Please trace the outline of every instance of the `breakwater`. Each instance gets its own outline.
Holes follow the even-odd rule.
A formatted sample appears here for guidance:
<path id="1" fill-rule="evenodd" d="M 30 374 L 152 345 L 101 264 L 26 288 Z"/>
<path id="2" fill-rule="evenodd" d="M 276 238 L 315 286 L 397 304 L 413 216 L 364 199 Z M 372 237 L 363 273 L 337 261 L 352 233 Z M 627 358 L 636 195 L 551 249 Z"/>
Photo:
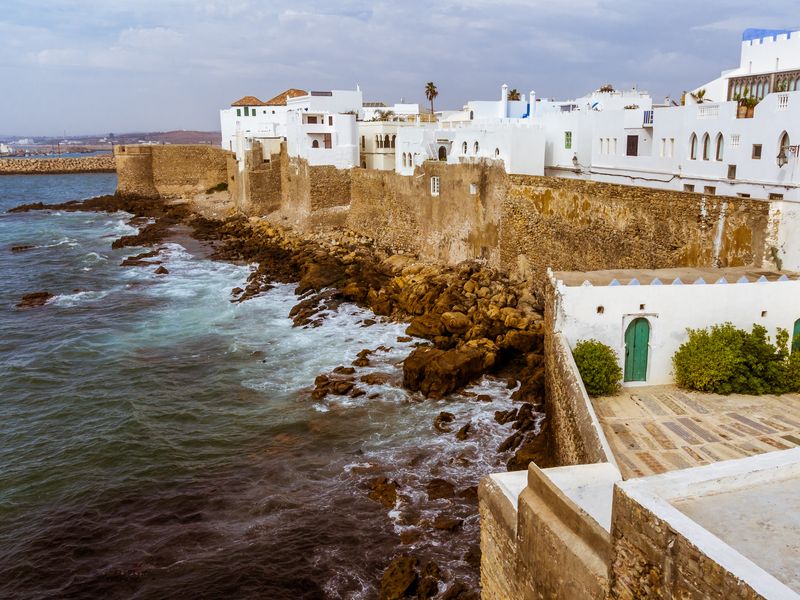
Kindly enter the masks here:
<path id="1" fill-rule="evenodd" d="M 36 159 L 0 159 L 0 175 L 26 175 L 49 174 L 90 173 L 115 172 L 116 168 L 114 156 L 109 154 L 104 156 L 58 158 Z"/>

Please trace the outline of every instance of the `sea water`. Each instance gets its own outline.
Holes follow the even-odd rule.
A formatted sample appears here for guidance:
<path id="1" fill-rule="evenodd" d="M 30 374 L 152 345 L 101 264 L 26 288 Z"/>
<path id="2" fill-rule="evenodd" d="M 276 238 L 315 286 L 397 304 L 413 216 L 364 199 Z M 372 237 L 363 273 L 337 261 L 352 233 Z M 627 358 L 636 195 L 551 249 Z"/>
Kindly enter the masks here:
<path id="1" fill-rule="evenodd" d="M 458 495 L 503 466 L 509 456 L 496 453 L 496 447 L 512 430 L 493 421 L 494 411 L 511 407 L 506 382 L 483 380 L 469 391 L 492 396 L 492 403 L 461 395 L 435 402 L 403 391 L 401 361 L 412 348 L 411 342 L 398 342 L 405 325 L 387 322 L 364 326 L 371 313 L 346 303 L 316 328 L 294 328 L 287 314 L 297 301 L 292 285 L 281 285 L 242 304 L 230 303 L 230 289 L 244 284 L 252 267 L 212 261 L 172 240 L 158 259 L 170 273 L 155 275 L 155 266 L 121 267 L 123 258 L 142 252 L 142 248 L 110 249 L 113 239 L 134 232 L 129 214 L 50 211 L 7 214 L 10 207 L 29 202 L 55 203 L 114 192 L 115 175 L 0 176 L 0 570 L 0 598 L 374 598 L 381 574 L 393 555 L 405 553 L 437 561 L 447 581 L 478 585 L 478 572 L 464 557 L 478 542 L 479 525 L 474 497 L 429 500 L 424 488 L 433 477 L 452 481 Z M 379 348 L 369 366 L 356 369 L 356 377 L 372 372 L 387 373 L 389 384 L 361 387 L 368 393 L 358 398 L 331 396 L 317 402 L 310 397 L 315 376 L 352 362 L 360 350 Z M 399 503 L 390 510 L 367 497 L 369 480 L 380 475 L 398 483 Z M 43 307 L 23 310 L 14 307 L 24 293 L 44 290 L 56 296 Z M 457 532 L 436 531 L 429 525 L 439 514 L 464 520 Z M 456 415 L 452 433 L 439 433 L 431 423 L 443 409 Z M 468 439 L 459 442 L 454 432 L 469 421 L 473 424 Z M 401 544 L 400 534 L 419 533 Z M 32 248 L 12 252 L 13 245 Z"/>

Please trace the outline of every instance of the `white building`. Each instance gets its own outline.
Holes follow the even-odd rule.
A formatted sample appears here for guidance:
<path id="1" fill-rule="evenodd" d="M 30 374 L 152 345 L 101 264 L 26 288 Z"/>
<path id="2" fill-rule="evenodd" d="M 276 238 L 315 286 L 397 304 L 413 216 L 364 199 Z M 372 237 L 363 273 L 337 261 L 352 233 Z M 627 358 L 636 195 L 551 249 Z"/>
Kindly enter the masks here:
<path id="1" fill-rule="evenodd" d="M 12 154 L 14 151 L 13 147 L 10 146 L 5 144 L 0 143 L 0 155 L 7 154 Z"/>
<path id="2" fill-rule="evenodd" d="M 595 339 L 615 349 L 627 386 L 668 384 L 674 381 L 672 358 L 681 345 L 688 339 L 687 328 L 704 328 L 729 322 L 749 332 L 755 323 L 764 326 L 774 342 L 779 328 L 787 330 L 793 336 L 800 334 L 800 280 L 794 275 L 737 268 L 733 269 L 676 269 L 549 273 L 551 284 L 554 288 L 553 330 L 564 335 L 572 349 L 581 340 Z"/>
<path id="3" fill-rule="evenodd" d="M 365 102 L 360 112 L 360 118 L 364 121 L 382 120 L 401 121 L 407 121 L 411 122 L 418 121 L 421 113 L 419 104 L 401 102 L 393 105 L 389 106 L 382 102 Z"/>
<path id="4" fill-rule="evenodd" d="M 287 101 L 287 123 L 286 130 L 287 150 L 289 155 L 307 160 L 310 165 L 332 165 L 342 169 L 350 168 L 360 165 L 356 121 L 363 102 L 361 89 L 351 90 L 313 91 L 306 95 L 292 98 Z"/>

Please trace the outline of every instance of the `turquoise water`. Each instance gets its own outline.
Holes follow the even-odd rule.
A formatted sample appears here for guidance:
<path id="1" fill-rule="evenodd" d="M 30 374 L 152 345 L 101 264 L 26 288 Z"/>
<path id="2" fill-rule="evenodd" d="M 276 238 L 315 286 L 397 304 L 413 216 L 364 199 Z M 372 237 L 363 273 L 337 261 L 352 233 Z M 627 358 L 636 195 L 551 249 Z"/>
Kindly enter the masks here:
<path id="1" fill-rule="evenodd" d="M 372 315 L 347 304 L 316 329 L 294 329 L 287 315 L 296 301 L 292 286 L 282 285 L 251 301 L 232 305 L 229 290 L 244 283 L 250 268 L 193 256 L 179 242 L 169 242 L 161 258 L 170 274 L 155 276 L 154 267 L 120 267 L 120 261 L 142 249 L 110 250 L 112 239 L 133 231 L 126 214 L 39 212 L 7 214 L 6 209 L 26 202 L 59 202 L 113 192 L 115 175 L 0 176 L 0 508 L 0 598 L 371 598 L 387 561 L 399 550 L 436 559 L 449 579 L 477 583 L 477 572 L 462 559 L 465 551 L 477 542 L 478 523 L 475 506 L 465 499 L 428 501 L 423 487 L 432 477 L 444 477 L 463 490 L 506 462 L 493 449 L 511 431 L 493 422 L 493 411 L 510 406 L 505 383 L 484 381 L 474 390 L 496 397 L 490 404 L 463 397 L 435 402 L 412 397 L 399 387 L 401 361 L 411 346 L 397 341 L 405 326 L 389 323 L 362 328 L 361 320 Z M 368 394 L 357 399 L 330 397 L 318 402 L 309 397 L 315 376 L 352 361 L 361 349 L 389 346 L 356 374 L 379 371 L 391 374 L 393 383 L 365 388 Z M 392 512 L 367 498 L 366 481 L 380 474 L 400 482 L 401 500 Z M 436 432 L 430 424 L 441 409 L 455 413 L 457 426 L 472 420 L 474 434 L 466 443 Z M 458 534 L 430 530 L 425 523 L 440 513 L 466 518 Z M 41 290 L 57 295 L 43 308 L 21 310 L 14 308 L 22 294 Z M 413 544 L 401 546 L 398 534 L 418 530 L 423 535 Z M 20 244 L 34 247 L 11 253 Z"/>

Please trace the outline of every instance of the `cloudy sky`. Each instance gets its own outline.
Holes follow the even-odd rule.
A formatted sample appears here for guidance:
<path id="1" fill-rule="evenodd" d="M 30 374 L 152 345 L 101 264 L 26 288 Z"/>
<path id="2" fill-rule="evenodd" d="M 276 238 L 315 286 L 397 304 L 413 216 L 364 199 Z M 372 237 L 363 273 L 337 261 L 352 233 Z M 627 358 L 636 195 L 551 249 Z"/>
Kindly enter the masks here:
<path id="1" fill-rule="evenodd" d="M 424 102 L 424 83 L 433 79 L 440 91 L 437 108 L 458 108 L 468 99 L 494 99 L 502 82 L 526 92 L 534 88 L 541 97 L 570 98 L 610 82 L 619 87 L 635 85 L 659 99 L 692 88 L 737 65 L 741 31 L 747 27 L 790 27 L 800 25 L 796 0 L 675 0 L 656 2 L 637 0 L 401 0 L 13 0 L 1 0 L 0 17 L 0 134 L 21 135 L 73 134 L 180 129 L 219 129 L 217 109 L 248 93 L 266 99 L 289 86 L 307 89 L 345 89 L 360 84 L 367 100 Z"/>

